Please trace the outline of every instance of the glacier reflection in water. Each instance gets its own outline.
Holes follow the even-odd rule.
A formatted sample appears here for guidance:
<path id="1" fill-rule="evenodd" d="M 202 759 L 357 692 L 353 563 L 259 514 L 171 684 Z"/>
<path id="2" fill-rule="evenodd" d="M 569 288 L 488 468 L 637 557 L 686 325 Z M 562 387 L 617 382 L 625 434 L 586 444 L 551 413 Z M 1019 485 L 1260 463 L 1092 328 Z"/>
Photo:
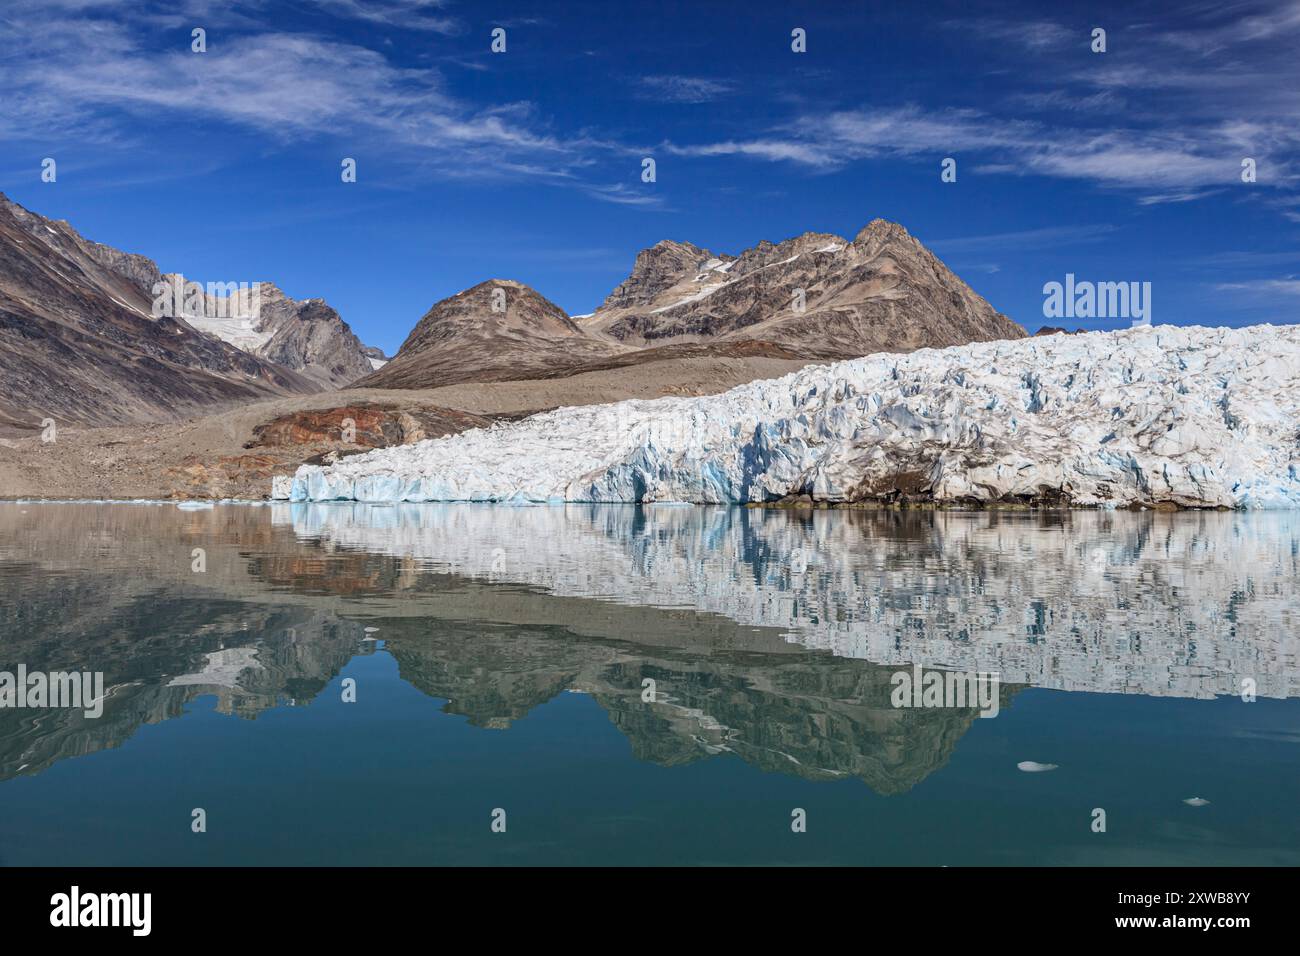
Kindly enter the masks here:
<path id="1" fill-rule="evenodd" d="M 107 695 L 101 719 L 76 710 L 0 708 L 0 864 L 529 863 L 1296 863 L 1300 858 L 1295 631 L 1297 534 L 1292 515 L 760 510 L 658 506 L 363 505 L 340 503 L 182 510 L 170 505 L 0 503 L 0 670 L 102 671 Z M 998 719 L 984 720 L 973 707 L 894 707 L 892 679 L 909 664 L 1000 673 Z M 512 839 L 489 838 L 486 809 L 511 806 Z M 197 805 L 212 811 L 217 839 L 193 840 L 189 812 Z M 815 823 L 797 839 L 788 830 L 790 807 L 807 807 Z M 1097 805 L 1116 823 L 1104 837 L 1089 829 Z M 1259 700 L 1248 705 L 1237 695 L 1245 676 L 1258 682 Z"/>
<path id="2" fill-rule="evenodd" d="M 999 674 L 1003 682 L 1066 690 L 1193 697 L 1240 694 L 1248 679 L 1261 697 L 1297 697 L 1300 608 L 1300 526 L 1292 514 L 1227 513 L 856 511 L 593 505 L 535 506 L 297 503 L 273 505 L 273 522 L 331 546 L 413 559 L 429 570 L 535 586 L 555 595 L 720 613 L 743 625 L 783 628 L 794 643 L 884 665 L 910 664 Z"/>

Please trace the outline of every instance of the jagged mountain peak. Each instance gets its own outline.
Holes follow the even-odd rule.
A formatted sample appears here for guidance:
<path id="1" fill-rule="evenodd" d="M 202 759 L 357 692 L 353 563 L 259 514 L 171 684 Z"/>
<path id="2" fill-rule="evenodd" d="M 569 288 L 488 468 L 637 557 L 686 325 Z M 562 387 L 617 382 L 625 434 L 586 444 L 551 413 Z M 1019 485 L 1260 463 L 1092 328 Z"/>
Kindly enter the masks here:
<path id="1" fill-rule="evenodd" d="M 716 256 L 708 250 L 688 242 L 663 240 L 637 253 L 630 275 L 613 290 L 602 305 L 602 309 L 635 307 L 649 302 L 665 290 L 679 283 L 685 277 L 698 271 L 705 263 L 715 263 L 720 266 L 735 257 Z"/>
<path id="2" fill-rule="evenodd" d="M 1022 337 L 1025 331 L 993 309 L 897 223 L 877 217 L 862 228 L 852 242 L 832 233 L 807 232 L 776 243 L 764 239 L 737 256 L 717 257 L 705 262 L 681 261 L 681 251 L 700 248 L 675 242 L 656 258 L 640 254 L 632 275 L 583 324 L 590 332 L 626 346 L 653 346 L 671 342 L 760 341 L 815 358 L 843 358 L 879 351 L 904 351 L 920 347 L 953 345 L 981 339 Z"/>
<path id="3" fill-rule="evenodd" d="M 462 296 L 490 294 L 493 289 L 499 287 L 517 290 L 540 298 L 544 298 L 539 292 L 524 282 L 510 278 L 498 277 L 485 280 L 463 290 L 441 301 L 450 301 Z"/>
<path id="4" fill-rule="evenodd" d="M 904 226 L 894 221 L 881 218 L 874 218 L 865 226 L 861 229 L 854 239 L 854 244 L 861 244 L 866 242 L 905 239 L 910 240 L 915 243 L 916 241 Z"/>
<path id="5" fill-rule="evenodd" d="M 594 313 L 573 320 L 557 305 L 523 283 L 503 278 L 487 280 L 434 304 L 387 367 L 357 384 L 378 387 L 433 387 L 458 381 L 555 377 L 613 361 L 623 365 L 678 355 L 774 355 L 823 359 L 1024 336 L 1024 330 L 996 311 L 952 274 L 899 224 L 877 218 L 866 225 L 852 242 L 836 234 L 811 231 L 777 242 L 762 240 L 736 257 L 680 240 L 663 240 L 638 252 L 631 272 Z"/>
<path id="6" fill-rule="evenodd" d="M 0 306 L 7 291 L 25 308 L 32 302 L 57 303 L 69 282 L 79 287 L 66 306 L 43 311 L 41 321 L 59 322 L 66 312 L 94 315 L 90 324 L 118 342 L 126 335 L 195 349 L 204 355 L 180 363 L 253 379 L 283 392 L 357 385 L 384 387 L 434 387 L 455 382 L 553 378 L 584 370 L 683 357 L 756 356 L 817 360 L 1024 336 L 1024 331 L 989 306 L 898 223 L 874 218 L 851 241 L 832 233 L 809 231 L 777 242 L 762 240 L 737 255 L 717 253 L 688 241 L 665 239 L 638 251 L 630 273 L 595 312 L 578 320 L 526 283 L 507 277 L 487 279 L 435 303 L 414 327 L 396 356 L 385 366 L 383 354 L 364 346 L 323 298 L 296 300 L 273 282 L 199 284 L 198 309 L 192 308 L 193 287 L 184 288 L 185 309 L 157 317 L 155 288 L 162 280 L 184 284 L 185 276 L 161 273 L 155 261 L 83 239 L 71 226 L 42 218 L 0 194 Z M 108 330 L 124 311 L 139 331 Z M 150 402 L 153 410 L 171 410 L 176 403 L 164 396 Z M 130 408 L 116 403 L 111 414 L 127 417 Z"/>
<path id="7" fill-rule="evenodd" d="M 369 374 L 375 367 L 365 348 L 342 317 L 321 297 L 296 301 L 272 281 L 206 284 L 172 272 L 162 277 L 186 309 L 183 313 L 172 312 L 190 328 L 215 337 L 242 350 L 303 374 L 322 388 L 339 388 Z"/>
<path id="8" fill-rule="evenodd" d="M 805 254 L 830 254 L 840 252 L 848 244 L 846 240 L 835 234 L 815 232 L 807 232 L 776 243 L 762 239 L 753 247 L 742 252 L 735 260 L 735 265 L 729 270 L 730 278 L 737 278 L 759 268 L 775 264 L 780 264 Z"/>
<path id="9" fill-rule="evenodd" d="M 651 262 L 657 259 L 672 258 L 687 262 L 694 261 L 699 262 L 713 257 L 713 253 L 707 249 L 686 241 L 664 239 L 647 248 L 641 250 L 637 255 L 634 270 L 641 264 Z"/>

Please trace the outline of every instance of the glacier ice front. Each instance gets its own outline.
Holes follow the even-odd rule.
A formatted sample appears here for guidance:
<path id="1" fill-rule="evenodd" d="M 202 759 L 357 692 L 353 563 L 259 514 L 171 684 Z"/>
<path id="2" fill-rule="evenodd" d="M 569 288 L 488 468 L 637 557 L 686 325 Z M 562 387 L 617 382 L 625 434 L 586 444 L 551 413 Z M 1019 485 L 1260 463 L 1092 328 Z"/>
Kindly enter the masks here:
<path id="1" fill-rule="evenodd" d="M 1300 327 L 1267 325 L 1240 329 L 1158 326 L 1103 333 L 1049 336 L 873 356 L 807 368 L 782 378 L 753 382 L 718 395 L 556 409 L 518 422 L 350 457 L 330 466 L 304 466 L 273 492 L 291 500 L 749 503 L 801 496 L 832 503 L 909 499 L 942 502 L 1059 501 L 1082 505 L 1176 505 L 1198 507 L 1295 507 L 1300 501 L 1300 481 L 1296 476 L 1300 396 Z"/>

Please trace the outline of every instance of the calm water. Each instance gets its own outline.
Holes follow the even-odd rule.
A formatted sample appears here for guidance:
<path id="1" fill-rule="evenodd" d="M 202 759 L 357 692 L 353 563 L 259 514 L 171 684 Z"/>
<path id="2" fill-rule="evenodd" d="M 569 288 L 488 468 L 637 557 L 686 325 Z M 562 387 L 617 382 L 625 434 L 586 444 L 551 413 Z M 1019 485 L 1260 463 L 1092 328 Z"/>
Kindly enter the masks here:
<path id="1" fill-rule="evenodd" d="M 1300 519 L 1293 515 L 790 512 L 703 508 L 296 505 L 181 510 L 173 506 L 0 504 L 0 672 L 102 671 L 107 700 L 98 719 L 71 708 L 0 708 L 0 863 L 7 864 L 1042 864 L 1300 864 Z M 893 674 L 924 668 L 998 673 L 997 716 L 985 719 L 971 706 L 894 707 Z M 207 832 L 191 832 L 192 809 L 206 810 Z M 1057 765 L 1044 773 L 1017 769 L 1022 760 Z M 506 811 L 506 833 L 491 831 L 494 809 Z M 806 813 L 806 832 L 791 831 L 795 808 Z M 1093 832 L 1095 808 L 1105 810 L 1105 832 Z M 1247 678 L 1258 699 L 1241 700 Z"/>

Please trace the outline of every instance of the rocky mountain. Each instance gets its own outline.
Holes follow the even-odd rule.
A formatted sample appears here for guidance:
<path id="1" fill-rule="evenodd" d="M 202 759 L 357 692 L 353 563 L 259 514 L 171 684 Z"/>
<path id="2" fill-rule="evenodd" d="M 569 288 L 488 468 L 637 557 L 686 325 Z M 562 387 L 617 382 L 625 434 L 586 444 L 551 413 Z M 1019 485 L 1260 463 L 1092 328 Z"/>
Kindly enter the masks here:
<path id="1" fill-rule="evenodd" d="M 84 239 L 64 221 L 54 222 L 31 212 L 0 194 L 0 425 L 29 429 L 52 417 L 56 422 L 117 423 L 166 420 L 200 408 L 313 390 L 320 387 L 298 373 L 228 345 L 171 317 L 154 318 L 145 285 L 158 280 L 158 267 L 145 257 L 126 254 Z"/>
<path id="2" fill-rule="evenodd" d="M 719 256 L 686 244 L 666 242 L 638 255 L 632 274 L 583 324 L 585 329 L 626 344 L 647 345 L 673 341 L 713 341 L 758 340 L 784 347 L 810 358 L 849 358 L 880 351 L 903 351 L 1025 336 L 1024 330 L 991 307 L 899 224 L 876 218 L 850 242 L 832 234 L 809 233 L 775 244 L 765 241 L 735 257 Z"/>
<path id="3" fill-rule="evenodd" d="M 821 360 L 1024 337 L 1025 331 L 982 299 L 900 225 L 877 218 L 850 241 L 831 234 L 809 233 L 775 244 L 764 241 L 736 256 L 718 254 L 686 242 L 664 241 L 638 254 L 630 274 L 593 314 L 571 317 L 527 286 L 507 280 L 489 281 L 436 304 L 420 323 L 391 365 L 356 384 L 375 387 L 424 388 L 464 381 L 550 378 L 606 368 L 701 356 L 759 356 Z M 504 314 L 491 312 L 492 289 L 505 288 L 510 306 Z"/>
<path id="4" fill-rule="evenodd" d="M 183 317 L 190 325 L 257 356 L 298 372 L 325 389 L 340 388 L 368 375 L 386 360 L 381 350 L 363 345 L 340 315 L 322 299 L 294 300 L 272 283 L 260 282 L 256 291 L 237 292 L 235 297 L 202 295 L 203 307 Z M 185 283 L 182 276 L 167 276 L 170 281 Z M 249 307 L 255 295 L 257 308 Z"/>
<path id="5" fill-rule="evenodd" d="M 652 302 L 665 291 L 678 283 L 683 276 L 698 273 L 705 263 L 710 263 L 713 270 L 723 266 L 735 257 L 716 258 L 709 251 L 688 243 L 665 240 L 637 254 L 631 275 L 608 296 L 603 308 L 635 308 Z"/>
<path id="6" fill-rule="evenodd" d="M 561 308 L 529 287 L 513 280 L 494 278 L 437 303 L 422 317 L 392 360 L 377 371 L 356 383 L 358 387 L 391 388 L 428 388 L 461 382 L 540 378 L 579 370 L 586 364 L 606 359 L 628 348 L 584 331 Z"/>
<path id="7" fill-rule="evenodd" d="M 338 315 L 320 299 L 295 302 L 270 284 L 262 284 L 260 319 L 222 317 L 222 308 L 240 303 L 202 292 L 190 317 L 181 309 L 170 309 L 155 317 L 155 288 L 167 279 L 152 260 L 85 239 L 65 221 L 48 220 L 0 194 L 0 428 L 36 430 L 47 417 L 59 423 L 114 424 L 171 420 L 211 408 L 336 387 L 372 371 L 371 356 Z"/>
<path id="8" fill-rule="evenodd" d="M 1023 336 L 1025 331 L 992 308 L 899 225 L 875 219 L 852 240 L 812 232 L 775 244 L 764 241 L 734 257 L 685 242 L 663 241 L 637 255 L 630 274 L 593 314 L 573 317 L 527 285 L 508 279 L 489 280 L 435 304 L 417 324 L 393 360 L 361 342 L 340 315 L 322 299 L 294 300 L 270 282 L 197 284 L 178 274 L 163 274 L 152 260 L 84 239 L 66 223 L 49 221 L 0 196 L 0 427 L 32 429 L 45 419 L 87 424 L 119 424 L 182 418 L 205 409 L 350 386 L 419 389 L 463 383 L 550 379 L 670 361 L 739 360 L 815 361 Z"/>

